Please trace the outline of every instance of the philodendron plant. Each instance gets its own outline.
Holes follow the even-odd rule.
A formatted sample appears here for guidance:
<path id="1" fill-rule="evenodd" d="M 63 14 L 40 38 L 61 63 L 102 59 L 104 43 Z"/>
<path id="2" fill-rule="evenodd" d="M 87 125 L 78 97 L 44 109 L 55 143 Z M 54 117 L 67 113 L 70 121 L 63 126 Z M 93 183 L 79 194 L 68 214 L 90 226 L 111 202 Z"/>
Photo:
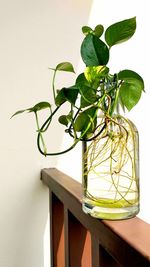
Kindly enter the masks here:
<path id="1" fill-rule="evenodd" d="M 144 82 L 140 75 L 133 70 L 125 69 L 113 74 L 109 69 L 108 65 L 110 57 L 110 53 L 113 46 L 126 41 L 134 35 L 136 28 L 136 18 L 134 17 L 116 23 L 110 26 L 104 31 L 104 27 L 101 25 L 97 25 L 94 30 L 88 26 L 83 26 L 82 31 L 85 37 L 81 45 L 81 55 L 82 59 L 85 64 L 85 68 L 83 72 L 76 77 L 74 84 L 69 87 L 63 87 L 58 90 L 55 86 L 56 75 L 61 71 L 74 73 L 74 69 L 71 63 L 67 62 L 60 63 L 54 68 L 50 68 L 53 72 L 52 88 L 53 94 L 53 104 L 46 102 L 41 102 L 33 106 L 33 107 L 18 111 L 12 116 L 22 113 L 26 111 L 35 114 L 37 129 L 37 145 L 40 152 L 44 155 L 58 155 L 69 151 L 75 147 L 79 141 L 92 141 L 99 135 L 106 130 L 108 121 L 113 121 L 114 112 L 119 103 L 123 109 L 131 110 L 138 102 L 144 89 Z M 64 151 L 56 152 L 47 151 L 46 145 L 44 139 L 44 134 L 48 129 L 55 115 L 62 107 L 65 104 L 68 103 L 68 113 L 60 115 L 58 122 L 65 126 L 65 133 L 69 134 L 73 139 L 72 145 Z M 44 109 L 49 109 L 49 114 L 43 125 L 39 125 L 39 113 Z M 102 124 L 99 119 L 102 115 L 105 119 Z"/>

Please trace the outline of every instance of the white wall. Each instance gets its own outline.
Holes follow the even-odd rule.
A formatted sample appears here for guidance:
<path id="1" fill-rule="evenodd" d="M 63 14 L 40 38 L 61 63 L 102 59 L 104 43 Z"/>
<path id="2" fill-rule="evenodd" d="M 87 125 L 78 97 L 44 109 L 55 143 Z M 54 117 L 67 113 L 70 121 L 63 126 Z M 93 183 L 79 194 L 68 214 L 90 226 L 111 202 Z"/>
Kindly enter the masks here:
<path id="1" fill-rule="evenodd" d="M 47 67 L 53 67 L 61 61 L 71 61 L 77 69 L 79 58 L 79 47 L 82 36 L 80 32 L 81 26 L 87 23 L 91 5 L 91 0 L 85 0 L 81 1 L 73 0 L 48 0 L 12 0 L 1 0 L 0 5 L 0 108 L 0 172 L 0 267 L 48 267 L 48 256 L 44 259 L 46 243 L 44 247 L 44 240 L 49 239 L 44 237 L 45 230 L 48 214 L 48 189 L 40 182 L 40 170 L 45 166 L 56 166 L 57 158 L 45 158 L 39 155 L 36 146 L 34 116 L 27 114 L 10 120 L 10 117 L 16 110 L 29 107 L 40 101 L 50 99 L 50 82 L 51 74 Z M 57 149 L 60 145 L 62 137 L 53 132 L 52 135 L 54 148 Z M 70 74 L 70 82 L 74 75 Z"/>

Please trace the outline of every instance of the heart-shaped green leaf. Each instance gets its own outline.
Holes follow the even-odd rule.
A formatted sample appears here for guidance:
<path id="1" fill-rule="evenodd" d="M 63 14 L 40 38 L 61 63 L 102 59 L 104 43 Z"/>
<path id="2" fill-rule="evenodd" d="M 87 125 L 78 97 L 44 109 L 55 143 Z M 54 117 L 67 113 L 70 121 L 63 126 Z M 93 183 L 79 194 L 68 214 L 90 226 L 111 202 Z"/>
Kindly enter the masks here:
<path id="1" fill-rule="evenodd" d="M 118 79 L 121 80 L 125 81 L 130 83 L 131 82 L 135 80 L 138 80 L 135 82 L 140 84 L 138 86 L 142 88 L 140 89 L 144 91 L 144 82 L 141 76 L 137 73 L 131 70 L 125 69 L 127 70 L 123 70 L 118 73 Z"/>
<path id="2" fill-rule="evenodd" d="M 105 65 L 108 63 L 109 57 L 109 52 L 108 48 L 104 42 L 100 40 L 97 36 L 90 34 L 88 34 L 84 39 L 81 46 L 81 55 L 83 60 L 87 67 L 88 66 L 94 66 Z"/>
<path id="3" fill-rule="evenodd" d="M 81 96 L 80 103 L 80 107 L 83 108 L 88 106 L 94 103 L 97 99 L 95 87 L 94 89 L 92 86 L 85 77 L 85 75 L 86 74 L 82 73 L 77 77 L 76 84 L 76 85 L 79 90 L 79 92 Z"/>
<path id="4" fill-rule="evenodd" d="M 133 81 L 129 83 L 130 82 L 123 82 L 123 83 L 120 88 L 120 94 L 121 100 L 124 106 L 130 111 L 138 102 L 141 96 L 142 91 L 140 86 L 139 85 L 138 79 Z"/>
<path id="5" fill-rule="evenodd" d="M 89 83 L 86 78 L 84 73 L 83 73 L 79 74 L 79 75 L 76 80 L 76 85 L 79 86 L 83 84 L 83 85 L 88 86 L 89 86 Z"/>
<path id="6" fill-rule="evenodd" d="M 107 73 L 108 75 L 109 69 L 109 68 L 105 66 L 90 66 L 86 68 L 84 72 L 85 76 L 89 83 L 95 83 L 100 82 L 101 79 L 105 77 L 106 77 Z"/>
<path id="7" fill-rule="evenodd" d="M 88 26 L 83 26 L 82 29 L 82 31 L 85 36 L 88 35 L 88 34 L 93 32 L 92 28 L 91 28 Z"/>
<path id="8" fill-rule="evenodd" d="M 56 70 L 62 71 L 71 72 L 75 73 L 73 66 L 70 62 L 64 62 L 62 63 L 61 63 L 56 66 Z"/>
<path id="9" fill-rule="evenodd" d="M 123 82 L 120 88 L 120 95 L 122 104 L 129 110 L 131 110 L 138 102 L 141 96 L 142 91 L 144 91 L 144 82 L 141 76 L 137 73 L 131 70 L 123 70 L 118 73 L 118 79 L 123 81 Z"/>
<path id="10" fill-rule="evenodd" d="M 64 94 L 66 98 L 70 103 L 74 105 L 77 99 L 78 94 L 79 90 L 77 86 L 74 85 L 74 86 L 68 88 L 64 88 Z"/>
<path id="11" fill-rule="evenodd" d="M 62 90 L 59 90 L 55 99 L 55 104 L 58 106 L 62 105 L 65 101 L 66 103 L 66 98 L 64 94 L 64 88 L 60 89 Z"/>
<path id="12" fill-rule="evenodd" d="M 49 108 L 51 107 L 50 103 L 46 102 L 39 102 L 39 103 L 32 107 L 33 108 L 28 109 L 30 113 L 31 112 L 36 112 L 44 109 Z"/>
<path id="13" fill-rule="evenodd" d="M 107 44 L 111 47 L 116 44 L 126 41 L 132 37 L 135 32 L 136 28 L 136 17 L 132 17 L 134 18 L 127 19 L 116 23 L 110 26 L 106 29 L 105 36 L 105 40 Z"/>
<path id="14" fill-rule="evenodd" d="M 67 126 L 69 121 L 68 120 L 66 115 L 63 115 L 59 117 L 58 121 L 63 125 Z"/>
<path id="15" fill-rule="evenodd" d="M 40 102 L 35 105 L 33 107 L 22 110 L 20 110 L 14 113 L 11 117 L 11 118 L 24 112 L 35 112 L 48 108 L 52 107 L 51 106 L 49 102 Z"/>
<path id="16" fill-rule="evenodd" d="M 94 30 L 95 35 L 100 38 L 104 31 L 104 29 L 103 25 L 97 25 Z"/>
<path id="17" fill-rule="evenodd" d="M 48 68 L 51 69 L 55 71 L 62 71 L 71 72 L 75 73 L 73 66 L 70 62 L 61 62 L 63 63 L 59 63 L 54 70 L 54 68 Z"/>

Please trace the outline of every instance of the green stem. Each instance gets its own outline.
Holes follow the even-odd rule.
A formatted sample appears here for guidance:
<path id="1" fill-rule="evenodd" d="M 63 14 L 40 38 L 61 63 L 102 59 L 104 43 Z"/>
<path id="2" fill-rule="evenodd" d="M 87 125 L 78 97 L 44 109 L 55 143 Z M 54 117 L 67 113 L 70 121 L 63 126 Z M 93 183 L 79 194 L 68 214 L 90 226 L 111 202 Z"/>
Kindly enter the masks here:
<path id="1" fill-rule="evenodd" d="M 42 144 L 44 150 L 44 154 L 46 154 L 47 151 L 43 136 L 41 131 L 40 130 L 39 122 L 37 112 L 35 112 L 36 123 L 37 127 L 38 135 L 40 136 Z"/>
<path id="2" fill-rule="evenodd" d="M 55 80 L 56 74 L 56 70 L 54 70 L 54 73 L 52 83 L 53 92 L 54 102 L 56 98 L 55 89 Z"/>
<path id="3" fill-rule="evenodd" d="M 91 125 L 91 122 L 89 122 L 88 126 L 86 128 L 79 138 L 74 138 L 74 142 L 70 147 L 63 151 L 57 152 L 48 153 L 42 150 L 40 144 L 41 133 L 44 128 L 47 124 L 48 122 L 49 124 L 49 119 L 50 121 L 55 113 L 56 113 L 60 106 L 59 107 L 58 106 L 45 122 L 40 129 L 38 134 L 37 141 L 37 146 L 39 150 L 40 153 L 45 156 L 54 156 L 63 154 L 70 151 L 71 150 L 76 146 L 78 142 L 82 140 L 83 136 L 86 134 L 89 129 Z"/>
<path id="4" fill-rule="evenodd" d="M 52 119 L 52 118 L 57 111 L 60 107 L 59 105 L 50 115 L 44 123 L 40 129 L 38 119 L 37 113 L 35 113 L 37 126 L 38 132 L 37 141 L 37 145 L 39 150 L 41 154 L 45 155 L 47 154 L 47 150 L 45 144 L 42 133 L 43 132 L 46 130 L 47 130 L 48 127 Z M 41 149 L 40 144 L 40 140 L 41 140 L 44 150 L 44 151 Z"/>

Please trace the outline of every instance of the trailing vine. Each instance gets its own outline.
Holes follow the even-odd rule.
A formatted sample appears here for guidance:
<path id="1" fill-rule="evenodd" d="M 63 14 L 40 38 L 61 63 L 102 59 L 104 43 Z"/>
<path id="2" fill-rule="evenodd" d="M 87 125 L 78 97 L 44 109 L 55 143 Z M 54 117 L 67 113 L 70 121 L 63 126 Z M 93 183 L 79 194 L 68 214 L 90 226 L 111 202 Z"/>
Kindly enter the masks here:
<path id="1" fill-rule="evenodd" d="M 131 38 L 134 34 L 136 29 L 136 18 L 134 17 L 110 25 L 105 31 L 103 25 L 98 25 L 93 29 L 88 26 L 83 26 L 82 31 L 85 36 L 81 45 L 81 55 L 82 59 L 85 64 L 85 71 L 76 77 L 74 84 L 69 87 L 63 87 L 59 90 L 56 89 L 55 82 L 59 71 L 75 73 L 73 66 L 70 62 L 64 62 L 60 63 L 54 68 L 50 68 L 53 73 L 52 85 L 53 99 L 52 104 L 46 101 L 38 103 L 32 107 L 22 110 L 17 111 L 12 117 L 26 111 L 35 114 L 35 116 L 37 127 L 37 145 L 39 152 L 45 156 L 59 155 L 67 152 L 71 150 L 81 141 L 94 141 L 97 137 L 107 133 L 107 137 L 110 137 L 107 132 L 108 124 L 119 123 L 118 121 L 114 121 L 114 113 L 119 103 L 123 109 L 131 110 L 138 102 L 144 89 L 144 83 L 142 77 L 134 71 L 126 69 L 114 74 L 111 74 L 108 65 L 112 47 Z M 62 106 L 68 102 L 69 113 L 60 115 L 58 122 L 65 126 L 65 133 L 70 135 L 73 139 L 72 145 L 63 151 L 57 152 L 52 152 L 47 150 L 44 134 L 51 126 L 51 122 L 55 119 L 55 115 Z M 43 124 L 39 126 L 39 120 L 40 112 L 44 109 L 48 109 L 50 112 L 47 118 Z M 99 119 L 101 116 L 106 118 L 102 121 Z M 117 125 L 119 129 L 121 126 Z"/>

